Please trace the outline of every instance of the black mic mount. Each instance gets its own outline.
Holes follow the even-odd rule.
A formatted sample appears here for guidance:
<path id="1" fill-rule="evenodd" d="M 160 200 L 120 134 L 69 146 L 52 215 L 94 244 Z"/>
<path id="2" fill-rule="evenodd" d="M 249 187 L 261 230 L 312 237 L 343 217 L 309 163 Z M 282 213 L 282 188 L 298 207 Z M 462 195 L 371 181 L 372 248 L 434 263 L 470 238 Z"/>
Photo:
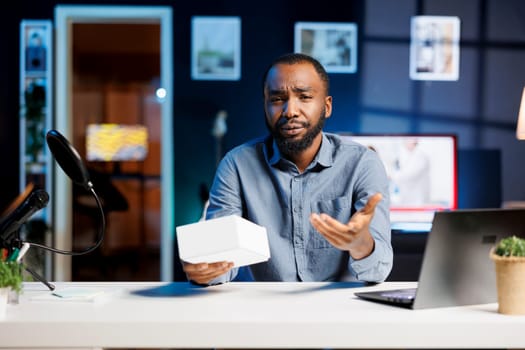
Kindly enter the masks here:
<path id="1" fill-rule="evenodd" d="M 0 221 L 0 247 L 6 249 L 10 256 L 22 257 L 30 246 L 30 243 L 22 241 L 20 234 L 21 227 L 38 211 L 46 206 L 49 201 L 49 195 L 45 190 L 39 189 L 34 189 L 33 183 L 26 187 L 26 191 L 20 195 L 13 204 L 14 208 L 10 211 L 8 210 L 7 216 Z M 29 267 L 24 265 L 24 269 L 30 273 L 33 277 L 46 285 L 51 291 L 55 288 L 41 276 Z M 18 204 L 19 200 L 22 203 Z"/>
<path id="2" fill-rule="evenodd" d="M 20 227 L 35 213 L 46 206 L 49 201 L 49 196 L 46 191 L 37 189 L 32 191 L 23 202 L 19 205 L 4 219 L 0 223 L 0 246 L 12 251 L 26 245 L 38 247 L 52 252 L 67 255 L 81 255 L 89 253 L 98 248 L 104 239 L 106 224 L 105 216 L 102 204 L 91 183 L 88 172 L 79 154 L 61 133 L 55 130 L 50 130 L 45 137 L 49 148 L 55 159 L 62 169 L 75 184 L 83 186 L 86 189 L 93 195 L 99 209 L 101 220 L 98 237 L 94 245 L 82 251 L 70 251 L 53 248 L 42 244 L 34 243 L 25 241 L 20 238 Z M 25 266 L 25 269 L 29 272 L 37 279 L 46 285 L 50 290 L 54 290 L 54 286 L 49 283 L 42 277 L 32 270 Z"/>
<path id="3" fill-rule="evenodd" d="M 29 218 L 39 210 L 47 206 L 49 199 L 49 195 L 45 190 L 39 189 L 34 189 L 24 201 L 1 221 L 0 226 L 0 242 L 3 246 L 10 245 L 20 228 Z"/>

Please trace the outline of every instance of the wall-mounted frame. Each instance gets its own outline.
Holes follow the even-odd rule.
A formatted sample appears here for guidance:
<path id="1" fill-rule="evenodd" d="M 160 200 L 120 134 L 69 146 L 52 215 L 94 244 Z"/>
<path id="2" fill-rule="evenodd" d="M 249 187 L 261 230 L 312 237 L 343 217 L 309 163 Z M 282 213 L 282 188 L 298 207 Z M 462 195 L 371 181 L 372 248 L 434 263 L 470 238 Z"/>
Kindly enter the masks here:
<path id="1" fill-rule="evenodd" d="M 449 80 L 453 81 L 459 79 L 459 60 L 460 20 L 458 17 L 444 16 L 414 16 L 411 20 L 410 72 L 410 78 L 416 80 Z"/>
<path id="2" fill-rule="evenodd" d="M 294 52 L 308 54 L 321 62 L 328 73 L 355 73 L 357 70 L 357 25 L 353 23 L 295 22 L 294 45 Z"/>
<path id="3" fill-rule="evenodd" d="M 192 79 L 197 80 L 239 80 L 241 76 L 241 21 L 240 17 L 224 17 L 196 16 L 192 18 L 192 47 L 191 51 L 192 73 Z"/>

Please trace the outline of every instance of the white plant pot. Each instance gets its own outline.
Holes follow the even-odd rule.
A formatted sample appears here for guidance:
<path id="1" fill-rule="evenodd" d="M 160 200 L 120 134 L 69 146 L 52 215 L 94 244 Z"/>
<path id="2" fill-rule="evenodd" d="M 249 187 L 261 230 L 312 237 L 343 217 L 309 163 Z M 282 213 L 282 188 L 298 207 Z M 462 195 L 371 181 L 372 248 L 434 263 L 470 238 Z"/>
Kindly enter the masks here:
<path id="1" fill-rule="evenodd" d="M 10 289 L 8 288 L 0 288 L 0 319 L 6 318 L 5 317 L 7 309 L 9 292 Z"/>

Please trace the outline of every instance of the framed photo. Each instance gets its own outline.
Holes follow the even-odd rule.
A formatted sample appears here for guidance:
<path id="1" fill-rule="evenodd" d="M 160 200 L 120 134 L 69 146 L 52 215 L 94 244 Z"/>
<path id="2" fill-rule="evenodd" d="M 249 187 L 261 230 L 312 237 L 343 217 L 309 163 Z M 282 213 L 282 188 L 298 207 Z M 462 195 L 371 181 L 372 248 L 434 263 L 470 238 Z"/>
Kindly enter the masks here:
<path id="1" fill-rule="evenodd" d="M 48 29 L 45 23 L 41 23 L 34 21 L 30 23 L 25 23 L 23 30 L 23 38 L 25 54 L 25 70 L 33 72 L 45 72 L 47 68 L 47 50 L 49 38 Z"/>
<path id="2" fill-rule="evenodd" d="M 334 23 L 312 22 L 296 22 L 295 26 L 294 41 L 294 51 L 297 53 L 303 53 L 311 56 L 317 59 L 324 67 L 328 73 L 355 73 L 357 70 L 357 25 L 354 23 Z"/>
<path id="3" fill-rule="evenodd" d="M 416 80 L 459 80 L 459 59 L 460 21 L 458 17 L 432 16 L 414 16 L 411 20 L 410 70 L 410 78 Z"/>
<path id="4" fill-rule="evenodd" d="M 201 17 L 197 16 L 192 18 L 192 47 L 191 51 L 192 73 L 192 79 L 197 80 L 240 80 L 241 57 L 240 53 L 241 47 L 241 21 L 240 17 Z"/>

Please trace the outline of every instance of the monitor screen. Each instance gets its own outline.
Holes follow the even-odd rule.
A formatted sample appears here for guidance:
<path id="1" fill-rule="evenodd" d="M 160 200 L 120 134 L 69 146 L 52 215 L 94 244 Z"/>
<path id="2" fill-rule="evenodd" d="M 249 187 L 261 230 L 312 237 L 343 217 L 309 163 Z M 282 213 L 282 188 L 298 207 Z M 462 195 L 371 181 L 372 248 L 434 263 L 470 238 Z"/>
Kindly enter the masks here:
<path id="1" fill-rule="evenodd" d="M 429 230 L 435 210 L 452 209 L 457 209 L 457 181 L 456 158 L 457 148 L 455 135 L 414 134 L 392 135 L 341 134 L 342 137 L 362 144 L 377 152 L 384 165 L 389 181 L 391 204 L 391 221 L 393 229 L 422 230 Z"/>
<path id="2" fill-rule="evenodd" d="M 89 161 L 143 161 L 147 155 L 148 147 L 148 132 L 146 127 L 141 125 L 127 125 L 107 123 L 108 124 L 88 124 L 86 132 L 86 159 Z"/>

